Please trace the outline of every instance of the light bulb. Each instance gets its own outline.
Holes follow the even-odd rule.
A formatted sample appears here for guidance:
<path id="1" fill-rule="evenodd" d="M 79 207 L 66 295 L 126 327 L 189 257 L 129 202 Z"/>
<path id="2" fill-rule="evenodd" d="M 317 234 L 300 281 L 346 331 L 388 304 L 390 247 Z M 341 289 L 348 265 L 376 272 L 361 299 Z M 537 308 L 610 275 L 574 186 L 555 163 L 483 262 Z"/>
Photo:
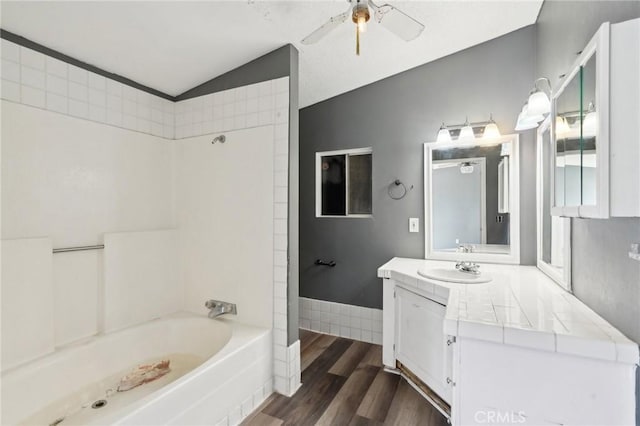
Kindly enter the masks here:
<path id="1" fill-rule="evenodd" d="M 468 118 L 469 117 L 467 117 L 463 127 L 460 130 L 460 132 L 458 136 L 458 140 L 471 140 L 475 139 L 475 135 L 473 129 L 469 123 Z"/>
<path id="2" fill-rule="evenodd" d="M 594 137 L 597 135 L 598 127 L 598 119 L 593 102 L 590 102 L 588 109 L 588 113 L 586 115 L 582 124 L 582 130 L 583 136 L 588 137 Z"/>
<path id="3" fill-rule="evenodd" d="M 483 139 L 499 138 L 501 135 L 496 123 L 495 122 L 490 114 L 490 118 L 489 123 L 485 126 L 483 134 Z"/>
<path id="4" fill-rule="evenodd" d="M 526 112 L 523 108 L 523 110 L 519 115 L 518 117 L 516 126 L 514 130 L 517 131 L 521 131 L 525 130 L 532 129 L 538 126 L 538 122 L 537 122 L 526 117 Z"/>
<path id="5" fill-rule="evenodd" d="M 544 116 L 540 114 L 536 114 L 531 112 L 528 102 L 527 102 L 523 108 L 522 113 L 523 111 L 523 119 L 527 121 L 528 122 L 534 122 L 537 124 L 543 120 Z"/>
<path id="6" fill-rule="evenodd" d="M 458 140 L 470 140 L 475 139 L 475 135 L 473 129 L 470 125 L 466 124 L 465 126 L 461 128 Z"/>
<path id="7" fill-rule="evenodd" d="M 570 128 L 565 118 L 560 116 L 557 116 L 555 122 L 555 128 L 556 134 L 558 137 L 562 137 L 568 133 L 569 131 L 570 133 Z"/>
<path id="8" fill-rule="evenodd" d="M 366 32 L 367 26 L 367 20 L 365 16 L 364 15 L 360 15 L 357 19 L 357 24 L 358 30 L 361 34 L 362 33 Z"/>
<path id="9" fill-rule="evenodd" d="M 515 129 L 517 131 L 527 130 L 538 127 L 539 122 L 545 118 L 542 116 L 530 116 L 528 113 L 528 103 L 525 103 L 522 109 L 520 114 L 518 116 L 517 123 Z"/>
<path id="10" fill-rule="evenodd" d="M 541 116 L 550 112 L 550 102 L 549 98 L 545 93 L 541 91 L 536 89 L 529 97 L 528 102 L 528 114 L 533 117 L 536 116 Z"/>
<path id="11" fill-rule="evenodd" d="M 437 142 L 450 142 L 451 140 L 451 136 L 449 131 L 446 127 L 444 123 L 442 123 L 437 135 Z"/>

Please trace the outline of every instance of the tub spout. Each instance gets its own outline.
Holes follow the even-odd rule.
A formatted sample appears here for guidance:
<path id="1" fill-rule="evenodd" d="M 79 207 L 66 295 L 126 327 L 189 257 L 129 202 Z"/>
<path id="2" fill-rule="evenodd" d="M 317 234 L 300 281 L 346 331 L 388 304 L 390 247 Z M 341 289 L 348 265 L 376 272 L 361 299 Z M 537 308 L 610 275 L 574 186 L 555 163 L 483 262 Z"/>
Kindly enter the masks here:
<path id="1" fill-rule="evenodd" d="M 207 300 L 205 303 L 205 307 L 210 310 L 208 314 L 209 318 L 213 318 L 212 319 L 225 314 L 232 314 L 237 315 L 237 309 L 236 304 L 215 300 Z"/>

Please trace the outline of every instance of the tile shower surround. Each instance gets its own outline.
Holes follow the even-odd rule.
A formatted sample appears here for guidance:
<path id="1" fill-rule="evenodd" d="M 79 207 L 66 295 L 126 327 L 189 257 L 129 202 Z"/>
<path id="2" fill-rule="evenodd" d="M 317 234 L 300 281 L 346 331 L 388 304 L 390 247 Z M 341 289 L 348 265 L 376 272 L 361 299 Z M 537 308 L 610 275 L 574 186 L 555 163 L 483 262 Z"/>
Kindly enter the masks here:
<path id="1" fill-rule="evenodd" d="M 264 392 L 274 390 L 285 395 L 292 395 L 300 385 L 300 358 L 299 341 L 287 347 L 287 273 L 289 104 L 289 76 L 218 92 L 177 102 L 170 101 L 59 60 L 3 39 L 0 48 L 2 57 L 0 95 L 2 99 L 70 116 L 172 140 L 259 126 L 274 125 L 274 269 L 273 273 L 274 287 L 274 344 L 274 383 L 265 386 Z M 249 413 L 262 398 L 255 394 L 242 406 L 229 413 L 228 421 L 232 424 Z"/>

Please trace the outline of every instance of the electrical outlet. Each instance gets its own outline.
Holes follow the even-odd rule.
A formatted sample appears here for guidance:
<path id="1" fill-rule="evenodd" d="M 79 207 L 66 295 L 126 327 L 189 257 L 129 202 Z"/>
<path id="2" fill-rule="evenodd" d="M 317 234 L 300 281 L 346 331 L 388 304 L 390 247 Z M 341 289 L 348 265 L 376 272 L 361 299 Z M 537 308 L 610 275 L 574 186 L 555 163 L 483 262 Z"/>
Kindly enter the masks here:
<path id="1" fill-rule="evenodd" d="M 409 232 L 412 233 L 418 233 L 419 231 L 419 218 L 409 218 Z"/>
<path id="2" fill-rule="evenodd" d="M 504 219 L 504 216 L 500 215 L 497 215 L 496 218 L 496 223 L 503 223 Z"/>

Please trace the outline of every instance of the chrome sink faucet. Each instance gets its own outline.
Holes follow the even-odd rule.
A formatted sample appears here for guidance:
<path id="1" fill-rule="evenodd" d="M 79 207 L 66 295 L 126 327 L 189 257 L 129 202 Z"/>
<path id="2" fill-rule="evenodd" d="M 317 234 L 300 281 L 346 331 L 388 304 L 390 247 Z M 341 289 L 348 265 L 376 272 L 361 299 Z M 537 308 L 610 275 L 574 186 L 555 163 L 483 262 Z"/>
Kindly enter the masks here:
<path id="1" fill-rule="evenodd" d="M 474 249 L 474 246 L 470 244 L 459 244 L 457 250 L 458 252 L 463 253 L 472 253 Z"/>
<path id="2" fill-rule="evenodd" d="M 473 262 L 467 261 L 460 261 L 456 263 L 456 269 L 460 271 L 460 272 L 467 273 L 475 275 L 480 275 L 480 265 L 477 264 Z"/>
<path id="3" fill-rule="evenodd" d="M 237 315 L 237 309 L 236 304 L 215 300 L 207 300 L 205 303 L 205 307 L 210 310 L 207 316 L 212 319 L 225 314 L 230 314 Z"/>

